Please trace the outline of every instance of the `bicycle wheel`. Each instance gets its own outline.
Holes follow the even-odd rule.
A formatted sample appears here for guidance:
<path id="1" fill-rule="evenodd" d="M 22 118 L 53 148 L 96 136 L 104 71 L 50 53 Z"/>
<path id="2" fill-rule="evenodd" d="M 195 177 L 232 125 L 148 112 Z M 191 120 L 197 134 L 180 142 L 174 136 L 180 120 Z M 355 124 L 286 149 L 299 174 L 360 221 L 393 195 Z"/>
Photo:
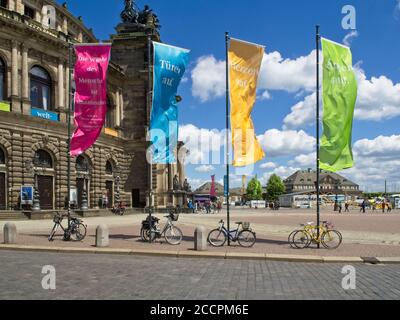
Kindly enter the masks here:
<path id="1" fill-rule="evenodd" d="M 144 241 L 148 241 L 148 235 L 146 231 L 148 230 L 144 228 L 141 228 L 140 232 L 141 240 Z"/>
<path id="2" fill-rule="evenodd" d="M 308 247 L 310 245 L 311 241 L 310 237 L 309 236 L 306 232 L 302 230 L 297 230 L 299 231 L 296 231 L 292 238 L 292 242 L 296 249 L 303 249 Z"/>
<path id="3" fill-rule="evenodd" d="M 59 225 L 58 224 L 54 224 L 53 228 L 48 238 L 49 243 L 50 242 L 53 241 L 53 238 L 57 230 Z"/>
<path id="4" fill-rule="evenodd" d="M 222 231 L 218 229 L 215 229 L 210 232 L 208 236 L 208 241 L 210 244 L 211 245 L 215 247 L 222 247 L 225 243 L 227 241 L 227 237 L 225 233 Z"/>
<path id="5" fill-rule="evenodd" d="M 178 245 L 181 243 L 183 236 L 183 235 L 182 231 L 178 228 L 174 226 L 173 226 L 169 228 L 168 228 L 165 233 L 164 236 L 166 241 L 171 245 Z"/>
<path id="6" fill-rule="evenodd" d="M 74 241 L 82 241 L 86 236 L 87 230 L 86 226 L 81 223 L 80 223 L 73 225 L 71 232 L 71 240 Z"/>
<path id="7" fill-rule="evenodd" d="M 294 234 L 299 230 L 295 230 L 293 231 L 292 231 L 288 237 L 288 243 L 289 243 L 291 247 L 296 249 L 295 245 L 294 247 L 293 238 Z"/>
<path id="8" fill-rule="evenodd" d="M 324 232 L 322 236 L 321 241 L 324 247 L 328 249 L 335 249 L 339 247 L 341 245 L 342 241 L 342 236 L 340 232 L 335 230 L 329 230 L 325 232 Z"/>
<path id="9" fill-rule="evenodd" d="M 244 247 L 249 248 L 253 247 L 256 241 L 256 236 L 254 232 L 247 230 L 242 230 L 238 235 L 238 239 L 237 239 L 240 246 Z"/>

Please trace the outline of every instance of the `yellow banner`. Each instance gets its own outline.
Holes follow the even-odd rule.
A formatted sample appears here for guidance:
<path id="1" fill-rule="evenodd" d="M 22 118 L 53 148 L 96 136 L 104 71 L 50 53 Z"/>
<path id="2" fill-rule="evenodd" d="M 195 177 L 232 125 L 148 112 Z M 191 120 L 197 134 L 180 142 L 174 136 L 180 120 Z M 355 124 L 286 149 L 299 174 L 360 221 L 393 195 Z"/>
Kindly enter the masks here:
<path id="1" fill-rule="evenodd" d="M 253 122 L 251 118 L 251 114 L 256 100 L 256 92 L 259 72 L 261 67 L 264 51 L 264 47 L 233 39 L 231 39 L 228 56 L 229 62 L 229 71 L 231 110 L 231 122 L 232 136 L 234 156 L 233 165 L 239 167 L 253 164 L 266 157 L 256 137 Z"/>

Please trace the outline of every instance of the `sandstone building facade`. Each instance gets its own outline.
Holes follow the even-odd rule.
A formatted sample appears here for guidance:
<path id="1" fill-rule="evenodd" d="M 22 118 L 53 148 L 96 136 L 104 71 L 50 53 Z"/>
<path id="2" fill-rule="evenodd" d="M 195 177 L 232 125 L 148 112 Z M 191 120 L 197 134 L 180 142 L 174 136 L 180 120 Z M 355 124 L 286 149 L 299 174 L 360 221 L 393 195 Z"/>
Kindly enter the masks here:
<path id="1" fill-rule="evenodd" d="M 41 211 L 65 209 L 68 192 L 67 185 L 67 124 L 71 89 L 69 78 L 73 64 L 69 64 L 69 40 L 75 43 L 99 43 L 92 31 L 85 27 L 81 17 L 75 17 L 69 12 L 66 4 L 60 5 L 50 0 L 1 0 L 0 5 L 0 213 L 9 210 L 22 210 L 20 192 L 22 186 L 34 186 L 36 175 Z M 81 207 L 83 194 L 86 190 L 89 208 L 102 207 L 101 200 L 106 193 L 109 208 L 120 199 L 130 207 L 145 208 L 151 173 L 152 177 L 152 189 L 155 193 L 154 204 L 160 207 L 184 204 L 184 191 L 173 191 L 173 178 L 177 175 L 182 186 L 185 178 L 184 167 L 180 164 L 166 166 L 155 165 L 150 168 L 146 160 L 146 137 L 149 118 L 149 66 L 147 62 L 148 43 L 147 36 L 159 41 L 156 16 L 149 11 L 143 13 L 147 24 L 131 23 L 122 23 L 108 41 L 112 43 L 112 54 L 108 75 L 107 92 L 108 108 L 105 128 L 95 145 L 79 158 L 72 158 L 71 185 L 77 196 L 77 207 Z M 51 8 L 55 9 L 54 21 L 48 21 Z"/>

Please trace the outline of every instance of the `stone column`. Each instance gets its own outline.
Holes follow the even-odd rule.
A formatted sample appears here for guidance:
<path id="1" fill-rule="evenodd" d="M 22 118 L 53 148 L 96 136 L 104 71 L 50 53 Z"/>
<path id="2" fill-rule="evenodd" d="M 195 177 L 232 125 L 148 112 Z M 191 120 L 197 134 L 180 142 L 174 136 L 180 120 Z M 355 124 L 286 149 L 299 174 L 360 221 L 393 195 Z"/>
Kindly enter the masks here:
<path id="1" fill-rule="evenodd" d="M 12 108 L 13 112 L 21 113 L 21 108 L 18 89 L 19 78 L 18 71 L 18 42 L 13 40 L 12 43 L 11 75 L 11 94 Z"/>
<path id="2" fill-rule="evenodd" d="M 120 101 L 121 113 L 121 122 L 119 123 L 123 123 L 124 117 L 124 105 L 123 94 L 122 90 L 119 90 Z"/>
<path id="3" fill-rule="evenodd" d="M 22 112 L 25 114 L 29 115 L 31 111 L 31 104 L 29 92 L 29 80 L 28 59 L 28 54 L 29 50 L 27 46 L 23 44 L 22 47 Z"/>
<path id="4" fill-rule="evenodd" d="M 59 101 L 58 102 L 58 106 L 60 110 L 64 109 L 65 105 L 64 101 L 64 65 L 62 60 L 60 59 L 59 63 L 58 64 L 58 97 Z"/>
<path id="5" fill-rule="evenodd" d="M 120 97 L 119 90 L 117 90 L 115 96 L 116 94 L 116 121 L 115 125 L 118 127 L 120 126 L 121 122 L 121 110 Z"/>
<path id="6" fill-rule="evenodd" d="M 15 11 L 21 14 L 24 14 L 24 3 L 23 5 L 22 0 L 15 0 Z"/>

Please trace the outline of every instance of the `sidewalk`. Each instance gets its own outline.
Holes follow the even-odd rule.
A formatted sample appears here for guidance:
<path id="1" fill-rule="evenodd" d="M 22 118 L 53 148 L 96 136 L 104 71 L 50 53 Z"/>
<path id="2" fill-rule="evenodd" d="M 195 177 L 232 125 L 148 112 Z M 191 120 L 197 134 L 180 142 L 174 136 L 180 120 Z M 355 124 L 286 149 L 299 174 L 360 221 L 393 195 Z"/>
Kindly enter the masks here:
<path id="1" fill-rule="evenodd" d="M 400 257 L 400 233 L 395 231 L 400 230 L 400 215 L 382 216 L 381 215 L 361 217 L 357 214 L 341 216 L 324 213 L 324 217 L 334 219 L 336 226 L 343 234 L 343 244 L 336 250 L 319 249 L 313 248 L 301 250 L 292 249 L 287 242 L 287 236 L 301 222 L 312 221 L 313 214 L 306 212 L 274 213 L 257 211 L 257 213 L 249 212 L 232 212 L 232 228 L 235 221 L 250 221 L 252 229 L 257 233 L 257 242 L 253 248 L 242 248 L 233 242 L 232 247 L 215 248 L 209 247 L 207 252 L 225 255 L 227 254 L 285 255 L 301 257 L 309 256 L 328 257 Z M 165 243 L 164 239 L 158 240 L 152 244 L 142 242 L 139 236 L 140 234 L 141 221 L 145 219 L 146 215 L 88 218 L 84 220 L 88 227 L 88 235 L 83 242 L 76 243 L 63 241 L 60 233 L 56 236 L 54 242 L 48 242 L 47 237 L 53 225 L 52 220 L 40 221 L 19 221 L 15 222 L 18 232 L 17 245 L 36 246 L 52 248 L 72 248 L 93 250 L 95 242 L 95 228 L 101 224 L 107 224 L 110 230 L 110 249 L 134 250 L 145 251 L 179 252 L 188 254 L 193 253 L 194 239 L 194 231 L 196 227 L 201 225 L 210 230 L 218 226 L 218 220 L 226 218 L 223 213 L 219 215 L 181 215 L 176 225 L 181 228 L 185 236 L 180 246 L 171 246 Z M 0 223 L 0 242 L 3 238 L 3 227 L 4 223 Z M 161 220 L 161 226 L 165 221 L 163 215 L 157 215 Z"/>

